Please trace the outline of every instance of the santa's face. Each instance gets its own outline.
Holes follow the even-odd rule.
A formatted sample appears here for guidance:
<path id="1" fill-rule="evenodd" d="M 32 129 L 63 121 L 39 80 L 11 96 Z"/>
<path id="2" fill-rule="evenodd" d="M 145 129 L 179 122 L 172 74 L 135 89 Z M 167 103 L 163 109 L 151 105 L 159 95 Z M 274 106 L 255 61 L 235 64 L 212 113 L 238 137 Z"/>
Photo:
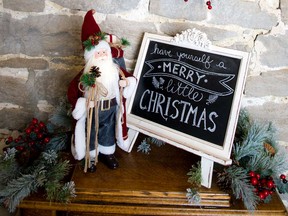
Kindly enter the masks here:
<path id="1" fill-rule="evenodd" d="M 106 49 L 101 49 L 97 51 L 94 53 L 94 58 L 97 60 L 106 60 L 108 57 L 108 53 Z"/>

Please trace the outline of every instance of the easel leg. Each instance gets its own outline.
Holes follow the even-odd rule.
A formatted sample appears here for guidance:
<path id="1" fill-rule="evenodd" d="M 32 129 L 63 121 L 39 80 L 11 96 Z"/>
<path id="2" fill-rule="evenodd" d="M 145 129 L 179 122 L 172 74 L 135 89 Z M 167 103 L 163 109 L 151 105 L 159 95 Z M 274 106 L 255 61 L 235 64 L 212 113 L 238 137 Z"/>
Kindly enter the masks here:
<path id="1" fill-rule="evenodd" d="M 211 188 L 212 180 L 213 171 L 214 161 L 208 159 L 204 157 L 201 157 L 201 174 L 202 178 L 201 185 L 208 188 Z"/>

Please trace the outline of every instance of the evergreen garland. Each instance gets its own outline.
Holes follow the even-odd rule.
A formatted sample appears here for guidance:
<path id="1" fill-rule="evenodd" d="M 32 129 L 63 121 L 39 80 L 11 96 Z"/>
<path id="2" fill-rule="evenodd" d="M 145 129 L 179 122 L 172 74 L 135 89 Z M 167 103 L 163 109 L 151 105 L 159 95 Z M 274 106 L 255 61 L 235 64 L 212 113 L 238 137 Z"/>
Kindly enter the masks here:
<path id="1" fill-rule="evenodd" d="M 58 127 L 50 123 L 45 124 L 34 117 L 31 122 L 20 136 L 16 138 L 8 137 L 6 141 L 7 146 L 3 150 L 3 154 L 0 154 L 0 204 L 8 208 L 8 212 L 14 212 L 16 208 L 23 199 L 40 189 L 45 189 L 47 199 L 51 201 L 65 202 L 65 203 L 69 202 L 72 197 L 75 197 L 75 187 L 74 182 L 63 182 L 64 178 L 68 173 L 71 167 L 69 160 L 64 160 L 66 154 L 63 150 L 67 149 L 67 144 L 70 138 L 69 135 L 69 131 L 58 120 L 58 124 L 62 127 Z M 61 119 L 69 118 L 67 111 L 64 117 Z M 51 119 L 57 119 L 52 115 Z"/>
<path id="2" fill-rule="evenodd" d="M 267 203 L 271 200 L 271 196 L 277 189 L 280 193 L 284 193 L 288 192 L 288 186 L 286 177 L 283 173 L 288 169 L 287 157 L 283 148 L 284 147 L 279 146 L 275 139 L 275 130 L 271 122 L 265 123 L 260 123 L 252 119 L 248 113 L 244 108 L 240 113 L 231 156 L 233 162 L 231 166 L 226 167 L 221 171 L 217 171 L 218 178 L 217 182 L 221 189 L 232 194 L 235 199 L 241 199 L 248 210 L 255 210 L 260 202 Z"/>
<path id="3" fill-rule="evenodd" d="M 287 158 L 285 149 L 276 142 L 275 135 L 276 131 L 271 122 L 261 123 L 252 119 L 246 109 L 242 109 L 240 112 L 231 155 L 232 165 L 224 167 L 220 170 L 216 170 L 217 174 L 217 184 L 222 190 L 231 194 L 233 199 L 242 200 L 247 210 L 254 211 L 260 203 L 268 203 L 272 200 L 272 195 L 277 189 L 279 193 L 288 193 L 288 186 L 286 176 L 282 173 L 288 170 Z M 201 186 L 201 165 L 198 161 L 197 166 L 193 166 L 187 174 L 189 176 L 188 181 L 192 186 L 187 189 L 186 196 L 189 203 L 198 203 L 202 200 L 196 189 Z M 149 154 L 151 150 L 151 144 L 155 144 L 160 147 L 164 142 L 149 137 L 144 139 L 138 147 L 137 151 Z"/>

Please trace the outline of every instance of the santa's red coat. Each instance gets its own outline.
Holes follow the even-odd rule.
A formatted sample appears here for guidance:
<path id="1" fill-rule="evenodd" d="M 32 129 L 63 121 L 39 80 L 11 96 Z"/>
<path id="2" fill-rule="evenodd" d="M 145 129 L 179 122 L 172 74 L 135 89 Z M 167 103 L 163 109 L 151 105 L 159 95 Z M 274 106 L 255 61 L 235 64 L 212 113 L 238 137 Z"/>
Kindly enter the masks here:
<path id="1" fill-rule="evenodd" d="M 122 123 L 122 136 L 120 139 L 116 137 L 117 143 L 119 147 L 126 151 L 128 151 L 129 143 L 128 137 L 128 133 L 126 121 L 126 98 L 131 96 L 136 87 L 136 78 L 125 70 L 121 68 L 125 76 L 128 80 L 129 86 L 125 87 L 124 91 L 123 92 L 122 100 L 123 104 L 122 105 L 123 109 L 122 118 L 121 125 Z M 69 103 L 72 105 L 72 110 L 74 110 L 76 106 L 78 99 L 84 97 L 84 94 L 79 88 L 83 89 L 80 83 L 80 78 L 83 73 L 83 68 L 70 83 L 68 88 L 67 95 Z M 77 121 L 75 120 L 74 120 L 73 125 L 73 129 L 74 131 L 75 127 Z M 120 77 L 120 72 L 119 75 Z"/>

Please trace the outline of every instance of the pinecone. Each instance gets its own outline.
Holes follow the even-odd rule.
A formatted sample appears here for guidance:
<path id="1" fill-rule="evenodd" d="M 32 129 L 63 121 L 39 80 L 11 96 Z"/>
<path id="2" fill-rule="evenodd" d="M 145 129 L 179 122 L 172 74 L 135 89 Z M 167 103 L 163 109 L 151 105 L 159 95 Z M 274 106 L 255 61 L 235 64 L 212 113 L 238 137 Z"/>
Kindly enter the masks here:
<path id="1" fill-rule="evenodd" d="M 276 151 L 274 147 L 270 144 L 266 142 L 263 144 L 263 145 L 267 152 L 269 152 L 270 155 L 273 156 L 275 155 Z"/>

